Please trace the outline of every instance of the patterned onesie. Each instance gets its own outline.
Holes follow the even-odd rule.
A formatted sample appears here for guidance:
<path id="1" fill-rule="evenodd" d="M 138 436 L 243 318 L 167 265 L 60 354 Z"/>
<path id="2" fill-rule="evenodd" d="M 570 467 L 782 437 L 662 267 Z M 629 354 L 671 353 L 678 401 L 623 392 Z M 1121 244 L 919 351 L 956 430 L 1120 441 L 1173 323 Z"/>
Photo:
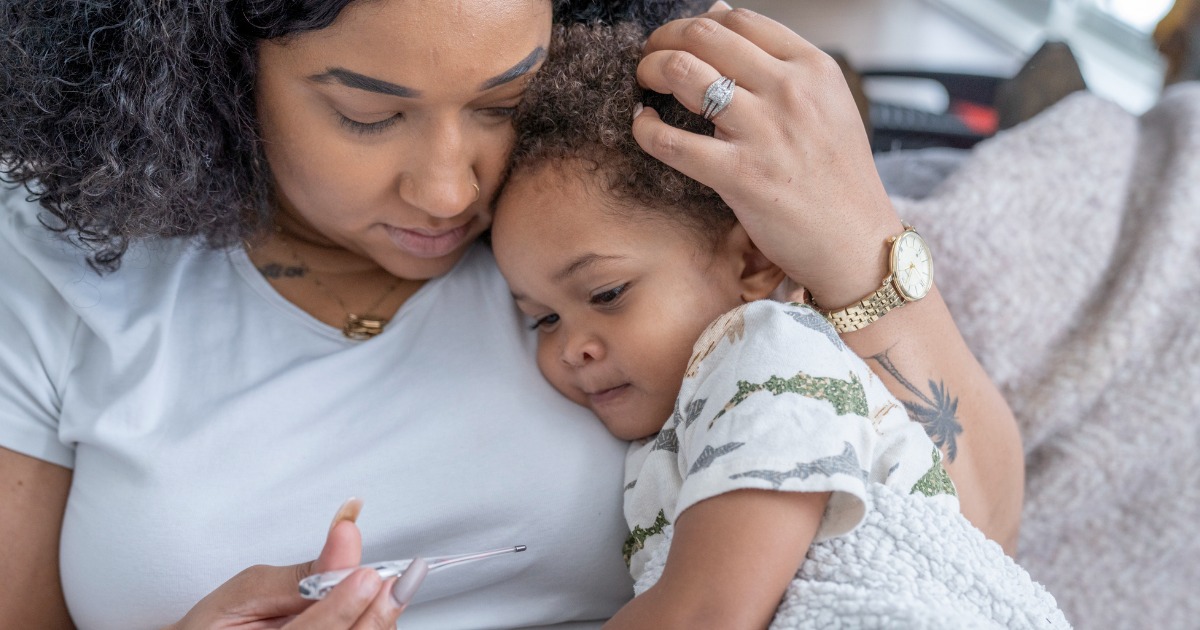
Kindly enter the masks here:
<path id="1" fill-rule="evenodd" d="M 730 491 L 747 488 L 805 492 L 832 492 L 814 542 L 822 542 L 850 533 L 862 522 L 869 507 L 868 484 L 883 484 L 906 494 L 919 494 L 958 512 L 957 496 L 933 442 L 860 358 L 844 344 L 825 318 L 808 306 L 763 300 L 738 307 L 715 320 L 697 342 L 671 418 L 657 435 L 631 444 L 626 463 L 625 514 L 631 532 L 623 551 L 634 580 L 642 576 L 647 560 L 669 542 L 673 523 L 683 511 L 697 502 Z M 638 583 L 638 594 L 653 584 Z"/>

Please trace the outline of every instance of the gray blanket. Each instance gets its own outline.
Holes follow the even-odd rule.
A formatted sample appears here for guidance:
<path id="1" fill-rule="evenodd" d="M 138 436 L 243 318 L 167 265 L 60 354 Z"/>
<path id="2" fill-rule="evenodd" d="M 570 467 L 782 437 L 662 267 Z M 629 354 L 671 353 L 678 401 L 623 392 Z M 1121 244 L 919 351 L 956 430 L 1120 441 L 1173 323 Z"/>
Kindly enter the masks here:
<path id="1" fill-rule="evenodd" d="M 1047 587 L 1076 628 L 1200 628 L 1200 215 L 1200 84 L 1182 84 L 1171 89 L 1156 107 L 1139 118 L 1086 92 L 1074 95 L 1030 121 L 979 146 L 939 185 L 921 199 L 895 199 L 899 213 L 929 239 L 935 255 L 937 282 L 971 348 L 1008 398 L 1021 426 L 1027 460 L 1026 501 L 1018 560 L 1035 579 Z M 949 169 L 944 154 L 925 168 L 907 169 L 908 176 L 940 177 Z M 905 189 L 894 163 L 881 170 L 897 190 Z"/>

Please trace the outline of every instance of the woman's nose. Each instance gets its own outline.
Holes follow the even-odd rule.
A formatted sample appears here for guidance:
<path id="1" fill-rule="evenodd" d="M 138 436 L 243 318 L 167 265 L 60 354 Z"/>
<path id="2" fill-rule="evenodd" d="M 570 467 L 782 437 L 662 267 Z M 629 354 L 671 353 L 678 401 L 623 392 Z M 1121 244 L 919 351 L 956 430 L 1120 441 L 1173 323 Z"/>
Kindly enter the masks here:
<path id="1" fill-rule="evenodd" d="M 424 178 L 414 173 L 406 174 L 401 183 L 401 198 L 408 204 L 433 217 L 447 219 L 460 215 L 479 198 L 480 191 L 469 168 L 464 173 L 454 176 L 450 174 L 434 175 Z"/>
<path id="2" fill-rule="evenodd" d="M 436 218 L 448 219 L 460 215 L 481 196 L 478 182 L 472 166 L 473 159 L 461 132 L 454 125 L 443 125 L 430 134 L 426 143 L 430 151 L 411 157 L 407 170 L 400 177 L 400 196 L 408 204 Z"/>
<path id="3" fill-rule="evenodd" d="M 595 361 L 603 360 L 605 353 L 604 343 L 597 337 L 589 333 L 576 333 L 568 335 L 562 349 L 561 357 L 563 362 L 572 368 L 579 368 Z"/>

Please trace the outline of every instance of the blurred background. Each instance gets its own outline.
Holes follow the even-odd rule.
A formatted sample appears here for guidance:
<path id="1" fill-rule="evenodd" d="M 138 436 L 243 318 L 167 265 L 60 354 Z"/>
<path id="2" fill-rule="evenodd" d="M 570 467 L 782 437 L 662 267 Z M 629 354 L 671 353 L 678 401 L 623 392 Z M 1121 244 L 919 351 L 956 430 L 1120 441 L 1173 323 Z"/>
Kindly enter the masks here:
<path id="1" fill-rule="evenodd" d="M 862 86 L 876 133 L 873 143 L 877 151 L 928 146 L 967 146 L 1044 108 L 1071 91 L 1086 88 L 1138 114 L 1149 108 L 1161 92 L 1168 67 L 1153 38 L 1155 28 L 1171 10 L 1175 0 L 738 0 L 732 4 L 749 8 L 781 21 L 828 52 L 840 52 L 853 70 L 862 74 Z M 890 127 L 910 127 L 936 136 L 922 139 L 889 132 Z M 1185 21 L 1196 0 L 1179 0 L 1174 21 Z M 1001 86 L 1024 69 L 1027 75 L 1019 86 Z M 1067 45 L 1042 49 L 1045 42 L 1062 42 Z"/>

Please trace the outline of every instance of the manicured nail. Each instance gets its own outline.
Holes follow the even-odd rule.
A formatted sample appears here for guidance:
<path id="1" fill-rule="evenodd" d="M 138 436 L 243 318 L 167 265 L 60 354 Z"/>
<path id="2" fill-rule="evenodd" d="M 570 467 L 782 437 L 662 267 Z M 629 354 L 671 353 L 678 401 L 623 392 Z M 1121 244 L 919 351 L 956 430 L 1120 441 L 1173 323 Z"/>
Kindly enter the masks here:
<path id="1" fill-rule="evenodd" d="M 398 604 L 392 596 L 391 592 L 399 578 L 393 577 L 384 581 L 380 590 L 377 594 L 377 597 L 382 596 L 387 598 L 384 603 L 390 608 L 394 607 L 402 612 L 403 607 Z"/>
<path id="2" fill-rule="evenodd" d="M 637 103 L 634 108 L 633 113 L 633 118 L 635 121 L 642 112 L 644 108 L 643 104 Z"/>
<path id="3" fill-rule="evenodd" d="M 344 521 L 356 522 L 360 514 L 363 504 L 361 499 L 352 497 L 346 500 L 339 508 L 330 524 L 329 530 L 331 531 L 339 522 Z"/>
<path id="4" fill-rule="evenodd" d="M 718 0 L 718 1 L 713 3 L 713 4 L 709 9 L 710 12 L 720 10 L 732 10 L 732 6 L 723 0 Z"/>
<path id="5" fill-rule="evenodd" d="M 415 558 L 408 567 L 392 589 L 392 595 L 398 605 L 402 607 L 406 606 L 413 598 L 429 572 L 427 563 L 421 558 Z"/>

